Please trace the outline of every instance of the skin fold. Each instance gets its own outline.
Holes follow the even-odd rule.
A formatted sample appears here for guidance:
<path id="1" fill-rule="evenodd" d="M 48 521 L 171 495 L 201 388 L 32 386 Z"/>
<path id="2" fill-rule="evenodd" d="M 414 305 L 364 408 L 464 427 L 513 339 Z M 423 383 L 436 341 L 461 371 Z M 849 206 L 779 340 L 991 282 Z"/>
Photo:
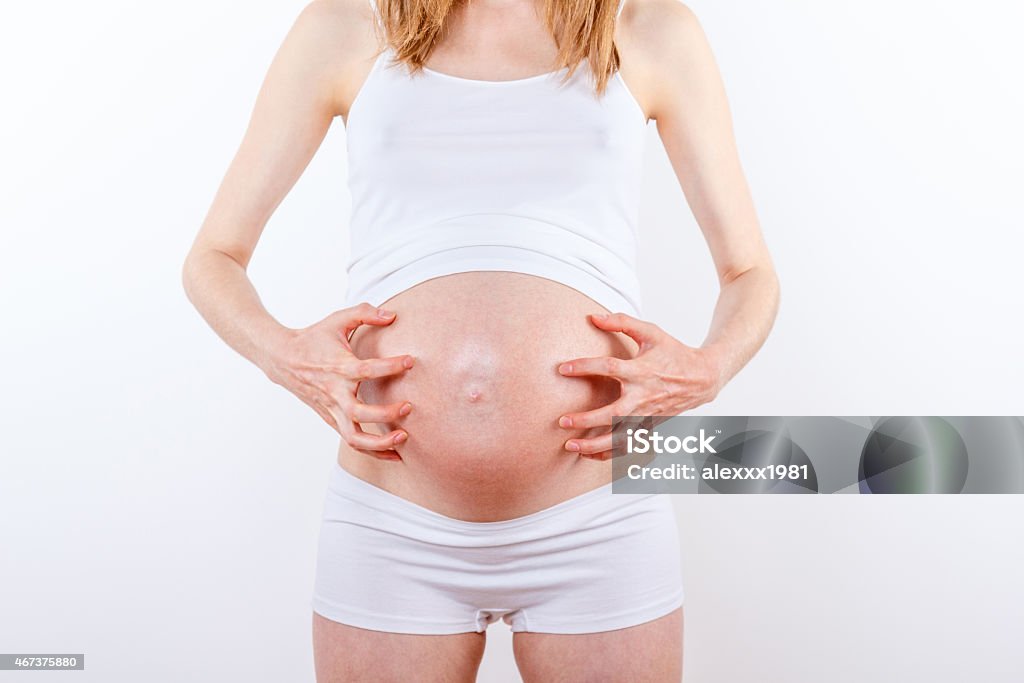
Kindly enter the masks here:
<path id="1" fill-rule="evenodd" d="M 659 136 L 714 262 L 721 287 L 707 335 L 699 347 L 684 345 L 653 323 L 608 310 L 559 283 L 508 273 L 465 273 L 420 283 L 378 308 L 367 304 L 333 312 L 303 329 L 286 328 L 266 310 L 245 271 L 267 222 L 312 158 L 335 117 L 345 117 L 379 50 L 366 0 L 314 0 L 300 13 L 269 68 L 246 131 L 183 266 L 183 283 L 189 299 L 223 340 L 314 411 L 340 435 L 339 462 L 357 476 L 450 516 L 477 521 L 521 516 L 609 481 L 610 415 L 676 415 L 712 400 L 762 346 L 774 322 L 781 292 L 739 160 L 725 88 L 703 29 L 691 9 L 676 0 L 627 0 L 615 32 L 622 75 Z M 682 669 L 682 614 L 677 613 L 621 631 L 573 636 L 530 633 L 515 635 L 515 656 L 525 681 L 679 681 Z M 318 681 L 472 681 L 482 653 L 484 635 L 404 636 L 355 629 L 314 615 L 314 647 Z M 441 72 L 474 78 L 514 79 L 548 71 L 556 50 L 532 2 L 476 0 L 459 8 L 428 65 Z"/>

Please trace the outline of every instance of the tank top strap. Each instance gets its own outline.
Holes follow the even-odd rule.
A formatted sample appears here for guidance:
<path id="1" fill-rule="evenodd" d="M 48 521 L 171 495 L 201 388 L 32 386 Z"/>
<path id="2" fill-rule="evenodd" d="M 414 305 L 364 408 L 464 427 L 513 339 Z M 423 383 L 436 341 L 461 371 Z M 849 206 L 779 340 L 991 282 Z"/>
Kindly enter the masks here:
<path id="1" fill-rule="evenodd" d="M 607 309 L 642 315 L 642 292 L 637 270 L 640 201 L 648 126 L 642 110 L 619 75 L 598 99 L 589 69 L 579 69 L 580 76 L 563 82 L 549 74 L 493 82 L 422 70 L 413 78 L 389 44 L 382 50 L 352 102 L 345 123 L 351 212 L 346 305 L 367 301 L 377 305 L 431 278 L 472 271 L 511 271 L 553 280 L 580 292 Z M 382 21 L 387 7 L 370 0 Z"/>
<path id="2" fill-rule="evenodd" d="M 616 15 L 616 19 L 618 19 L 619 18 L 621 14 L 626 1 L 627 0 L 619 0 L 618 9 Z"/>

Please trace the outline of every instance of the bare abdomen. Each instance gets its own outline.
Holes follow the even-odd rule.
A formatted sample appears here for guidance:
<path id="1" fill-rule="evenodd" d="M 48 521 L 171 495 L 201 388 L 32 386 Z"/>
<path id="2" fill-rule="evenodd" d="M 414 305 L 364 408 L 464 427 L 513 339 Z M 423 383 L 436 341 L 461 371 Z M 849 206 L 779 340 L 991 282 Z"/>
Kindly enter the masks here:
<path id="1" fill-rule="evenodd" d="M 411 354 L 417 364 L 400 378 L 362 383 L 359 396 L 368 403 L 412 402 L 412 413 L 387 429 L 400 426 L 409 432 L 409 440 L 397 448 L 403 461 L 380 461 L 342 445 L 338 461 L 350 472 L 407 499 L 450 516 L 481 522 L 522 516 L 610 481 L 610 464 L 580 457 L 564 449 L 566 439 L 599 433 L 567 430 L 557 426 L 560 415 L 596 408 L 617 399 L 619 388 L 614 380 L 565 378 L 556 371 L 561 362 L 583 356 L 631 357 L 634 346 L 625 338 L 596 329 L 586 316 L 607 310 L 577 291 L 547 279 L 507 272 L 470 272 L 425 281 L 386 302 L 386 307 L 397 312 L 396 322 L 386 328 L 361 327 L 351 339 L 355 354 L 361 358 Z"/>

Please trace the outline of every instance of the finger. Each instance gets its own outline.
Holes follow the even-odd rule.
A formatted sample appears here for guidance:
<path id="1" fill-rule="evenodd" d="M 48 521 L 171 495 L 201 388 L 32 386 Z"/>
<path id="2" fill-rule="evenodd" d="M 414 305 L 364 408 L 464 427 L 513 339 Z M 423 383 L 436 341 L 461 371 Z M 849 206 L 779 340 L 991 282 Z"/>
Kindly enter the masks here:
<path id="1" fill-rule="evenodd" d="M 393 422 L 409 414 L 413 408 L 410 402 L 402 401 L 386 405 L 370 404 L 359 401 L 354 401 L 346 407 L 345 414 L 353 421 L 357 423 L 380 423 Z"/>
<path id="2" fill-rule="evenodd" d="M 329 316 L 330 323 L 336 325 L 343 335 L 347 339 L 355 329 L 364 324 L 383 326 L 390 325 L 396 318 L 395 312 L 373 306 L 368 303 L 363 303 L 356 306 L 338 311 Z"/>
<path id="3" fill-rule="evenodd" d="M 386 451 L 374 451 L 364 450 L 356 448 L 352 448 L 352 450 L 362 454 L 379 460 L 388 461 L 401 461 L 402 457 L 394 450 Z"/>
<path id="4" fill-rule="evenodd" d="M 575 452 L 584 455 L 595 455 L 603 452 L 612 450 L 612 440 L 613 436 L 610 432 L 604 435 L 590 439 L 571 439 L 566 442 L 565 449 L 571 452 Z"/>
<path id="5" fill-rule="evenodd" d="M 345 437 L 338 425 L 338 420 L 333 413 L 318 400 L 306 401 L 321 417 L 330 426 L 340 435 Z M 352 449 L 356 451 L 383 460 L 402 460 L 401 456 L 395 450 L 381 451 L 370 451 L 357 448 Z"/>
<path id="6" fill-rule="evenodd" d="M 560 417 L 558 423 L 560 427 L 568 429 L 584 429 L 598 427 L 611 427 L 614 416 L 626 416 L 630 414 L 625 405 L 619 400 L 607 405 L 590 411 L 578 413 L 569 413 Z"/>
<path id="7" fill-rule="evenodd" d="M 365 451 L 384 451 L 393 450 L 395 446 L 399 445 L 407 440 L 408 434 L 405 430 L 397 429 L 382 435 L 373 434 L 363 431 L 359 424 L 346 417 L 343 410 L 337 407 L 331 407 L 330 411 L 337 421 L 339 428 L 339 432 L 349 446 L 355 449 Z"/>
<path id="8" fill-rule="evenodd" d="M 406 355 L 383 358 L 359 359 L 353 356 L 344 363 L 340 373 L 347 379 L 359 381 L 381 378 L 400 374 L 414 366 L 414 357 Z"/>
<path id="9" fill-rule="evenodd" d="M 580 376 L 601 376 L 624 380 L 630 380 L 633 376 L 629 361 L 614 357 L 595 357 L 591 358 L 578 358 L 561 364 L 558 368 L 559 373 L 565 376 L 575 377 Z"/>
<path id="10" fill-rule="evenodd" d="M 581 457 L 594 460 L 598 460 L 602 461 L 610 459 L 613 457 L 613 453 L 610 451 L 605 451 L 600 453 L 594 454 L 581 454 Z"/>
<path id="11" fill-rule="evenodd" d="M 356 452 L 381 460 L 393 461 L 402 459 L 399 453 L 393 447 L 389 448 L 366 448 L 355 445 L 348 439 L 346 439 L 349 448 Z M 368 436 L 374 436 L 361 431 L 362 430 L 356 430 L 361 434 Z"/>
<path id="12" fill-rule="evenodd" d="M 592 323 L 603 330 L 611 332 L 620 332 L 626 334 L 640 345 L 655 343 L 660 337 L 662 333 L 661 329 L 652 323 L 640 320 L 623 313 L 617 313 L 609 315 L 595 314 L 590 316 Z"/>
<path id="13" fill-rule="evenodd" d="M 393 450 L 397 446 L 405 442 L 408 438 L 408 433 L 400 429 L 391 431 L 383 435 L 372 434 L 362 430 L 358 424 L 350 423 L 355 428 L 347 431 L 346 438 L 347 443 L 354 448 L 369 451 L 382 451 Z"/>

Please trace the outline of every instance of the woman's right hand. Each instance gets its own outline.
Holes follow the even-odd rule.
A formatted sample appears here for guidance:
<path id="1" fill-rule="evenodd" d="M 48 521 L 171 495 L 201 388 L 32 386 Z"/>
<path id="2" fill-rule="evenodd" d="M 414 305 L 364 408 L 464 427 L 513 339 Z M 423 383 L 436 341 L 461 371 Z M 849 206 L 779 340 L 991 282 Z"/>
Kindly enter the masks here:
<path id="1" fill-rule="evenodd" d="M 359 423 L 379 423 L 394 422 L 411 412 L 411 404 L 403 401 L 385 405 L 364 404 L 356 395 L 361 381 L 398 375 L 413 367 L 414 359 L 408 355 L 383 358 L 360 359 L 355 356 L 349 342 L 352 333 L 361 325 L 388 326 L 396 319 L 396 313 L 364 304 L 338 311 L 310 327 L 288 331 L 267 349 L 267 360 L 261 364 L 268 378 L 287 389 L 316 411 L 322 419 L 335 429 L 354 450 L 385 460 L 401 460 L 394 448 L 409 437 L 405 430 L 397 429 L 383 435 L 364 432 Z"/>

